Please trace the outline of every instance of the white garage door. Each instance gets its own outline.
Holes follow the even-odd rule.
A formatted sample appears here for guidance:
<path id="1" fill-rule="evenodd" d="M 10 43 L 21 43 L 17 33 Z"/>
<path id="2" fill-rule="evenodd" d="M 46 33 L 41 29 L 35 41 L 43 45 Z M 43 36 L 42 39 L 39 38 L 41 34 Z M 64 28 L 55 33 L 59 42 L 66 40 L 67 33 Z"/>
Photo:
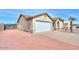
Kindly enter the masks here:
<path id="1" fill-rule="evenodd" d="M 51 23 L 45 22 L 36 22 L 36 32 L 40 32 L 51 31 Z"/>

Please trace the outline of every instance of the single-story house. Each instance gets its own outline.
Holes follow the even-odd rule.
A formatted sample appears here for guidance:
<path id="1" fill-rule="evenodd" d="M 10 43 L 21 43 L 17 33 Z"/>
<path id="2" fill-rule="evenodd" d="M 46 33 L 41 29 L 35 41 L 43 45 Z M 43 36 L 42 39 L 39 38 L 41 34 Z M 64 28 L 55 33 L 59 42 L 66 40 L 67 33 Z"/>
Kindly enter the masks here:
<path id="1" fill-rule="evenodd" d="M 0 30 L 9 29 L 18 29 L 29 32 L 34 32 L 32 33 L 38 32 L 42 32 L 55 30 L 64 29 L 66 27 L 70 28 L 70 22 L 69 21 L 65 21 L 59 17 L 55 18 L 51 18 L 47 13 L 43 13 L 41 14 L 37 14 L 39 15 L 31 16 L 22 14 L 21 13 L 17 22 L 17 24 L 0 24 Z"/>
<path id="2" fill-rule="evenodd" d="M 17 29 L 23 30 L 26 31 L 36 32 L 40 32 L 51 31 L 53 27 L 53 19 L 46 13 L 42 13 L 44 14 L 41 14 L 33 16 L 23 15 L 21 14 L 17 22 Z"/>
<path id="3" fill-rule="evenodd" d="M 64 28 L 64 20 L 59 17 L 55 18 L 51 18 L 47 13 L 41 13 L 43 14 L 39 14 L 34 16 L 25 15 L 21 14 L 17 22 L 17 29 L 24 30 L 25 31 L 38 32 L 52 31 L 53 30 L 60 29 Z"/>
<path id="4" fill-rule="evenodd" d="M 4 30 L 9 29 L 18 29 L 29 32 L 34 32 L 32 33 L 37 32 L 42 32 L 56 30 L 63 29 L 67 27 L 68 28 L 70 28 L 70 22 L 69 21 L 65 21 L 59 17 L 55 18 L 50 17 L 48 14 L 49 13 L 43 13 L 41 14 L 37 14 L 39 15 L 31 16 L 22 14 L 21 13 L 17 22 L 17 24 L 2 24 L 1 22 L 0 26 L 0 30 L 2 30 L 6 29 Z"/>

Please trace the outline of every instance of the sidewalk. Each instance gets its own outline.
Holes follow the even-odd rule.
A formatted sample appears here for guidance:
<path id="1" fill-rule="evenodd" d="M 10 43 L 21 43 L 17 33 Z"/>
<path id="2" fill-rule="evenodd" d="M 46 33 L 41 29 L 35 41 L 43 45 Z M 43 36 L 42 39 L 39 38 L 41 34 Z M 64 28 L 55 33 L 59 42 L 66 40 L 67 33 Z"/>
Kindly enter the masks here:
<path id="1" fill-rule="evenodd" d="M 77 34 L 79 34 L 79 29 L 73 29 L 72 33 Z M 70 29 L 66 30 L 59 30 L 59 31 L 71 33 L 70 30 Z"/>

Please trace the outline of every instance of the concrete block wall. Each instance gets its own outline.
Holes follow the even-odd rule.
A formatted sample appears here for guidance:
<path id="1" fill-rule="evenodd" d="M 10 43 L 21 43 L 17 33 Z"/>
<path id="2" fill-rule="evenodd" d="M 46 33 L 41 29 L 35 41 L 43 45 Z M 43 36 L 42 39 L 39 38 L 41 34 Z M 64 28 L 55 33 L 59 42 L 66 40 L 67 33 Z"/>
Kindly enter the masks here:
<path id="1" fill-rule="evenodd" d="M 4 29 L 4 24 L 2 23 L 0 23 L 0 31 L 3 31 Z"/>

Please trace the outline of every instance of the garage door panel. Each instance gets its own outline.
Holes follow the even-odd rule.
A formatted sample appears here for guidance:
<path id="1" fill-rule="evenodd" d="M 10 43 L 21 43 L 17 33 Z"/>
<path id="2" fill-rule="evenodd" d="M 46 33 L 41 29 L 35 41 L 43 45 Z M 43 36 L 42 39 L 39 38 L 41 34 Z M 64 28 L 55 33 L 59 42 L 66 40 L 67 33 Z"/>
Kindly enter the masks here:
<path id="1" fill-rule="evenodd" d="M 36 22 L 36 32 L 40 32 L 51 31 L 51 23 L 45 22 Z"/>

